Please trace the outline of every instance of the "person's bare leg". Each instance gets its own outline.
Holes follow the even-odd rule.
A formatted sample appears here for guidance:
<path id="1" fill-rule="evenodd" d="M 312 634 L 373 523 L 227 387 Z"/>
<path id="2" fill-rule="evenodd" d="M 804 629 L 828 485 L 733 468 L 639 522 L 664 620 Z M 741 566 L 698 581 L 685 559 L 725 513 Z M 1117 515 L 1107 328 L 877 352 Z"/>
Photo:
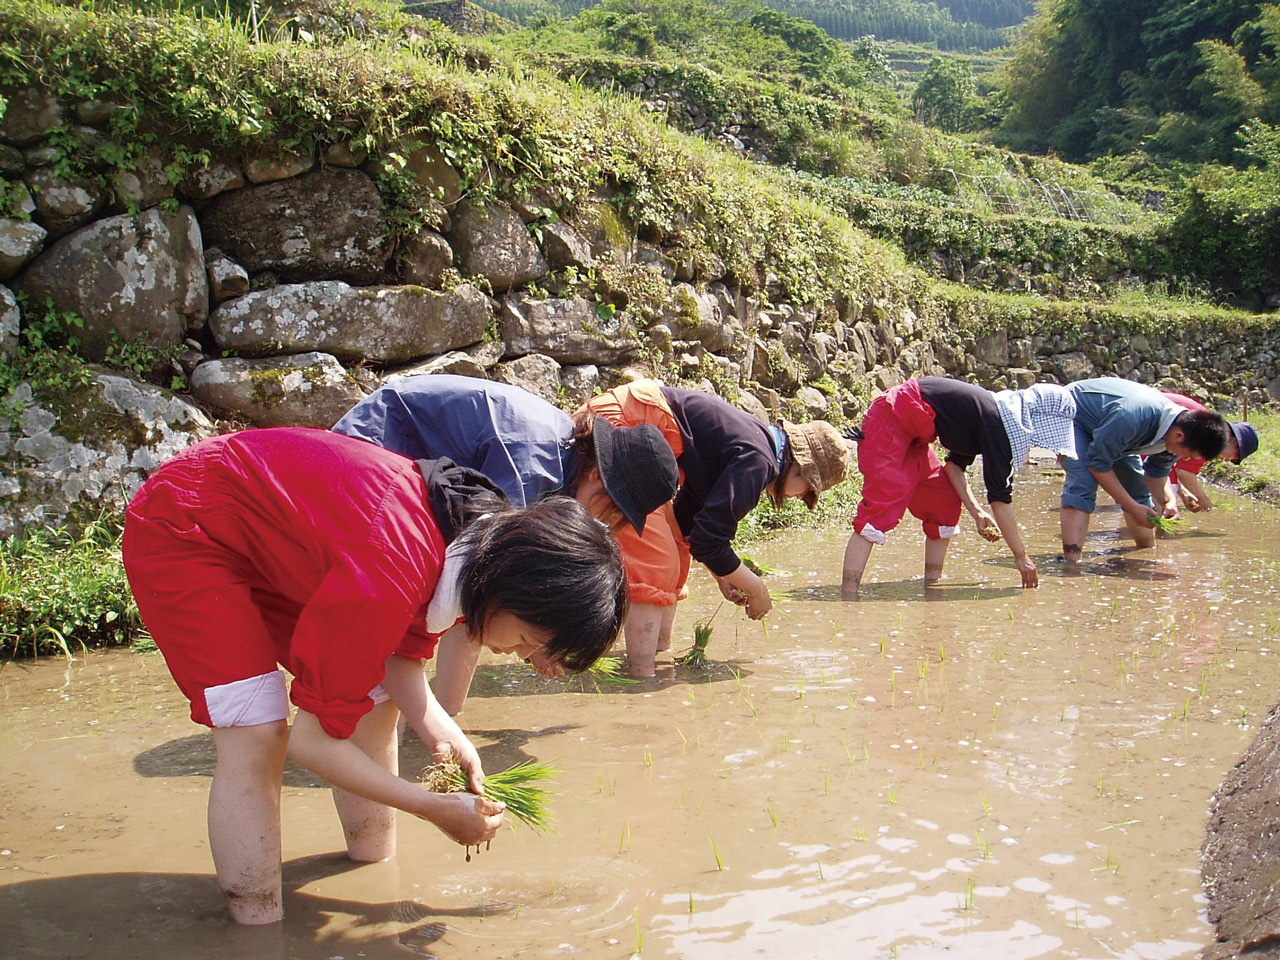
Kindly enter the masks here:
<path id="1" fill-rule="evenodd" d="M 1065 561 L 1077 564 L 1082 560 L 1083 547 L 1088 531 L 1090 516 L 1088 512 L 1075 508 L 1062 507 L 1060 515 L 1061 519 L 1061 532 Z"/>
<path id="2" fill-rule="evenodd" d="M 855 532 L 850 535 L 844 556 L 842 578 L 842 592 L 847 595 L 856 595 L 860 587 L 861 580 L 874 545 L 860 534 Z"/>
<path id="3" fill-rule="evenodd" d="M 343 827 L 349 857 L 356 862 L 377 862 L 393 857 L 396 850 L 396 811 L 386 805 L 374 802 L 335 787 L 332 791 L 334 804 Z M 391 773 L 398 774 L 398 728 L 400 713 L 393 702 L 388 701 L 377 705 L 361 719 L 350 740 Z"/>
<path id="4" fill-rule="evenodd" d="M 951 538 L 930 539 L 926 537 L 924 555 L 924 579 L 926 584 L 934 583 L 942 578 L 946 554 Z"/>
<path id="5" fill-rule="evenodd" d="M 675 619 L 676 605 L 662 608 L 663 616 L 656 649 L 660 652 L 670 650 L 672 645 L 672 638 Z"/>
<path id="6" fill-rule="evenodd" d="M 628 664 L 628 675 L 634 678 L 648 678 L 656 675 L 655 657 L 667 608 L 651 604 L 641 604 L 633 603 L 628 613 L 624 630 Z"/>
<path id="7" fill-rule="evenodd" d="M 1134 540 L 1137 547 L 1142 548 L 1154 547 L 1156 539 L 1156 530 L 1152 528 L 1147 528 L 1140 525 L 1130 514 L 1126 512 L 1124 518 L 1129 534 Z"/>
<path id="8" fill-rule="evenodd" d="M 234 922 L 249 925 L 274 923 L 282 920 L 280 799 L 282 774 L 288 739 L 287 723 L 282 720 L 252 726 L 217 728 L 212 731 L 217 757 L 209 795 L 208 818 L 210 845 L 217 876 Z"/>

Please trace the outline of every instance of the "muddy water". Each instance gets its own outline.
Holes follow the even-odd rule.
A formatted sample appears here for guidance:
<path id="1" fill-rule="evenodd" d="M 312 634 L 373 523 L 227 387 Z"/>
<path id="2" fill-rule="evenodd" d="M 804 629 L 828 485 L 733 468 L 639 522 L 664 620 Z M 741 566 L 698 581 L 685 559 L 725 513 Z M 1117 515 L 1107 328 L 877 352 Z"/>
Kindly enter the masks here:
<path id="1" fill-rule="evenodd" d="M 1208 798 L 1276 697 L 1280 658 L 1276 514 L 1239 499 L 1148 551 L 1124 551 L 1115 512 L 1096 515 L 1085 575 L 1068 580 L 1054 564 L 1056 481 L 1032 471 L 1020 485 L 1020 507 L 1032 551 L 1043 555 L 1041 589 L 1021 592 L 1007 555 L 968 532 L 953 546 L 944 586 L 923 590 L 919 530 L 908 525 L 873 557 L 862 599 L 844 604 L 837 587 L 844 531 L 788 536 L 755 549 L 780 597 L 766 632 L 720 601 L 701 576 L 682 626 L 714 613 L 713 668 L 626 687 L 542 681 L 523 665 L 495 659 L 483 665 L 463 719 L 491 770 L 530 756 L 559 762 L 556 836 L 509 831 L 472 861 L 428 825 L 402 817 L 397 861 L 357 867 L 344 863 L 328 793 L 305 771 L 289 769 L 284 793 L 287 922 L 268 931 L 231 929 L 212 880 L 203 822 L 212 744 L 192 723 L 158 656 L 119 652 L 6 667 L 0 675 L 0 942 L 21 957 L 163 958 L 550 957 L 738 957 L 1188 958 L 1209 940 L 1196 861 Z M 407 770 L 427 762 L 414 740 L 402 752 Z"/>

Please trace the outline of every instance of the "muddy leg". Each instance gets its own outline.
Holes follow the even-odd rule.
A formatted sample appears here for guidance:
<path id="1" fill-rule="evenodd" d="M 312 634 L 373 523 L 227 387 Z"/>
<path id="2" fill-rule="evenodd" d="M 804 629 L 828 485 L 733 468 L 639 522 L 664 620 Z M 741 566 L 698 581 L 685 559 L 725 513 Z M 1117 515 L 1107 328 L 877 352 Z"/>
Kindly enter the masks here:
<path id="1" fill-rule="evenodd" d="M 942 578 L 946 552 L 949 546 L 950 538 L 929 539 L 925 540 L 924 579 L 926 584 L 934 583 Z"/>
<path id="2" fill-rule="evenodd" d="M 625 639 L 628 661 L 628 675 L 634 678 L 646 678 L 656 676 L 655 658 L 665 616 L 664 610 L 671 609 L 649 604 L 633 604 L 630 608 L 625 626 Z"/>
<path id="3" fill-rule="evenodd" d="M 332 791 L 334 804 L 343 826 L 349 857 L 356 862 L 375 862 L 392 858 L 396 849 L 396 811 L 389 807 L 334 787 Z M 350 740 L 392 774 L 398 774 L 398 725 L 400 714 L 394 703 L 388 701 L 377 705 L 362 718 Z"/>
<path id="4" fill-rule="evenodd" d="M 676 605 L 661 608 L 663 615 L 658 638 L 657 648 L 658 652 L 670 650 L 672 645 L 672 638 L 676 609 Z"/>
<path id="5" fill-rule="evenodd" d="M 1064 558 L 1068 564 L 1080 564 L 1082 557 L 1083 544 L 1086 538 L 1090 519 L 1090 514 L 1077 508 L 1063 507 L 1061 511 L 1061 531 L 1064 554 Z"/>
<path id="6" fill-rule="evenodd" d="M 253 926 L 282 920 L 280 795 L 282 774 L 288 735 L 287 723 L 282 720 L 253 726 L 216 728 L 213 732 L 217 758 L 209 795 L 208 820 L 210 843 L 216 872 L 234 922 Z"/>
<path id="7" fill-rule="evenodd" d="M 847 596 L 856 596 L 873 546 L 872 542 L 855 532 L 849 538 L 844 556 L 842 578 L 842 593 Z"/>

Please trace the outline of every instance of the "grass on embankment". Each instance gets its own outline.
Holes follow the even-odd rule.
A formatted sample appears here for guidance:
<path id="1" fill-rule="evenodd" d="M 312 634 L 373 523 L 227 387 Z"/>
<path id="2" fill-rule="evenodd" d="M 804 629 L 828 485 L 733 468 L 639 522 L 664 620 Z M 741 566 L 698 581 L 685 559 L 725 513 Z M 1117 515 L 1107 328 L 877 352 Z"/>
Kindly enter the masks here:
<path id="1" fill-rule="evenodd" d="M 31 530 L 24 538 L 12 537 L 0 542 L 0 667 L 12 657 L 52 654 L 70 656 L 89 647 L 128 644 L 144 637 L 137 608 L 128 585 L 120 554 L 119 523 L 105 518 L 87 524 L 79 536 Z"/>

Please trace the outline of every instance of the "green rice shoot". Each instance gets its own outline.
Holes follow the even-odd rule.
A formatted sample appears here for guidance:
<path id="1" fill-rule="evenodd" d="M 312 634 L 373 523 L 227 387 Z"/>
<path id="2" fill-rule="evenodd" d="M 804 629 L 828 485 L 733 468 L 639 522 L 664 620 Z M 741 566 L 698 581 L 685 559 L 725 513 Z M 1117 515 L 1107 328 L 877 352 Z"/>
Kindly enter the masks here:
<path id="1" fill-rule="evenodd" d="M 603 656 L 594 661 L 587 671 L 587 676 L 598 685 L 629 685 L 639 683 L 637 679 L 626 676 L 623 670 L 624 658 L 613 656 Z"/>
<path id="2" fill-rule="evenodd" d="M 743 565 L 751 572 L 761 577 L 776 573 L 775 569 L 757 561 L 745 554 L 741 554 L 740 559 Z"/>
<path id="3" fill-rule="evenodd" d="M 1185 520 L 1168 518 L 1151 513 L 1150 512 L 1147 517 L 1157 531 L 1168 534 L 1178 532 L 1185 524 Z"/>
<path id="4" fill-rule="evenodd" d="M 557 777 L 562 772 L 547 761 L 526 760 L 504 771 L 485 775 L 482 795 L 491 800 L 505 804 L 507 812 L 537 833 L 544 834 L 552 831 L 554 820 L 549 809 L 550 793 L 540 783 Z M 455 760 L 450 759 L 427 768 L 423 776 L 423 785 L 434 792 L 469 792 L 468 775 Z"/>

